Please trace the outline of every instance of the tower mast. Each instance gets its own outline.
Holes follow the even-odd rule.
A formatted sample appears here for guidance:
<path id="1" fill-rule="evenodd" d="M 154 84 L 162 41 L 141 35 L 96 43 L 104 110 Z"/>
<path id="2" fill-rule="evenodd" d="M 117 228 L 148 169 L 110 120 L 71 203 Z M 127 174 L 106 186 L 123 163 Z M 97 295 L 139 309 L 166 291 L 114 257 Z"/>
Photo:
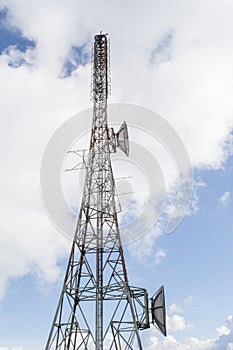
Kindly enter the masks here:
<path id="1" fill-rule="evenodd" d="M 109 64 L 108 59 L 108 43 L 106 34 L 95 35 L 94 44 L 93 77 L 93 118 L 89 151 L 83 195 L 77 226 L 61 294 L 45 350 L 142 350 L 142 345 L 139 330 L 150 328 L 147 290 L 141 288 L 129 286 L 118 223 L 115 201 L 115 184 L 111 164 L 110 152 L 115 152 L 117 145 L 128 155 L 126 122 L 115 135 L 113 129 L 108 128 L 107 111 L 107 101 L 109 92 L 108 79 Z M 155 299 L 153 299 L 155 306 L 157 305 Z"/>

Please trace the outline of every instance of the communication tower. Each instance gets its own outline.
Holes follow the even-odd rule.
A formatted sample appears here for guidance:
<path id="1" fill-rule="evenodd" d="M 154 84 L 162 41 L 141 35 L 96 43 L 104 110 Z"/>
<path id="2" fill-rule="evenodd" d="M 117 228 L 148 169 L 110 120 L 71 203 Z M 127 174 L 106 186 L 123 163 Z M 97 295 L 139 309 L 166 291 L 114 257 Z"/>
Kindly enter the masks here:
<path id="1" fill-rule="evenodd" d="M 62 290 L 46 346 L 44 350 L 143 350 L 139 331 L 149 328 L 152 323 L 166 336 L 166 321 L 164 295 L 164 290 L 162 286 L 149 302 L 147 289 L 131 286 L 129 284 L 119 228 L 115 202 L 116 190 L 111 164 L 110 154 L 119 148 L 128 156 L 129 150 L 127 124 L 124 122 L 116 134 L 113 129 L 108 127 L 107 112 L 107 101 L 109 93 L 109 53 L 107 35 L 101 33 L 94 38 L 92 90 L 94 106 L 91 136 L 82 201 L 71 251 Z"/>

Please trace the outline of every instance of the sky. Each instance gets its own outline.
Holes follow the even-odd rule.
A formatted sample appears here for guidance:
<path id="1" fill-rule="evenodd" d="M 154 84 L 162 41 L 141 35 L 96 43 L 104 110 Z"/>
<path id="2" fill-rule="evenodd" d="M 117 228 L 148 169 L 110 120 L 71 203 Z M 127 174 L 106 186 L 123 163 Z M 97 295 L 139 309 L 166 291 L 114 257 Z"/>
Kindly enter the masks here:
<path id="1" fill-rule="evenodd" d="M 124 250 L 130 284 L 146 287 L 151 296 L 161 285 L 165 285 L 167 312 L 168 335 L 165 339 L 153 328 L 142 334 L 144 349 L 183 350 L 233 350 L 233 274 L 232 270 L 233 228 L 232 214 L 233 204 L 233 137 L 233 107 L 232 103 L 233 81 L 233 26 L 232 21 L 233 5 L 230 0 L 214 1 L 207 0 L 119 1 L 74 1 L 0 0 L 0 106 L 1 126 L 0 151 L 1 157 L 0 188 L 0 350 L 39 350 L 44 348 L 61 288 L 71 242 L 54 227 L 48 217 L 41 198 L 40 181 L 41 163 L 46 146 L 56 130 L 74 115 L 93 106 L 90 100 L 91 74 L 91 52 L 94 35 L 101 30 L 109 33 L 111 49 L 111 81 L 112 93 L 109 103 L 126 103 L 149 109 L 162 116 L 177 133 L 187 151 L 193 170 L 193 193 L 186 215 L 176 229 L 170 234 L 166 233 L 166 216 L 138 240 L 125 246 Z M 174 193 L 177 184 L 169 164 L 154 151 L 152 140 L 147 136 L 154 126 L 147 124 L 144 117 L 139 134 L 133 126 L 129 137 L 140 145 L 139 139 L 152 151 L 155 164 L 165 161 L 161 166 L 168 200 L 167 214 L 175 204 L 176 197 Z M 138 204 L 144 198 L 143 186 L 138 186 L 141 177 L 135 172 L 132 184 L 133 202 Z M 144 169 L 142 160 L 137 167 L 148 181 L 157 177 Z M 133 218 L 142 208 L 138 205 L 134 206 Z M 80 142 L 87 148 L 88 134 Z M 131 169 L 130 156 L 126 168 Z M 131 147 L 132 157 L 134 146 L 132 142 Z"/>

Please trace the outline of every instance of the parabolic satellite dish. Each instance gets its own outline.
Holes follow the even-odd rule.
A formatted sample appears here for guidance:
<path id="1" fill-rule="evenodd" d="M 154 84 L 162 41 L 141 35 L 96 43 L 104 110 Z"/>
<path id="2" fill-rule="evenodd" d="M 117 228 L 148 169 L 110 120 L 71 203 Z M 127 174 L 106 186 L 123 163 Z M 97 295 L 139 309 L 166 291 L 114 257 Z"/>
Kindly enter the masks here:
<path id="1" fill-rule="evenodd" d="M 158 328 L 163 335 L 165 336 L 167 335 L 166 324 L 166 318 L 165 303 L 164 286 L 161 286 L 161 287 L 155 294 L 151 299 L 152 322 L 156 328 Z"/>
<path id="2" fill-rule="evenodd" d="M 119 147 L 128 157 L 129 153 L 129 145 L 128 130 L 126 122 L 124 122 L 121 126 L 117 133 L 116 132 L 116 137 L 117 147 Z"/>

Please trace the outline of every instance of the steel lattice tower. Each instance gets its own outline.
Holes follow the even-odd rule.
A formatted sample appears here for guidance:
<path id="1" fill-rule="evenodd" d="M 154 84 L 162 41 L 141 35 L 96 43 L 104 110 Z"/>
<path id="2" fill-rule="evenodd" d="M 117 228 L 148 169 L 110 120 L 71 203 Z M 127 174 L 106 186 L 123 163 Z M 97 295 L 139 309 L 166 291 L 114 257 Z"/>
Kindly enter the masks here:
<path id="1" fill-rule="evenodd" d="M 107 38 L 105 34 L 95 35 L 94 44 L 93 73 L 93 98 L 94 104 L 91 137 L 82 202 L 63 287 L 45 350 L 142 350 L 142 346 L 139 331 L 150 327 L 148 300 L 146 289 L 129 286 L 118 223 L 115 201 L 116 189 L 111 164 L 110 153 L 115 152 L 118 145 L 127 155 L 127 133 L 126 124 L 124 123 L 118 133 L 114 133 L 113 129 L 108 127 L 107 114 L 107 100 L 109 92 L 108 79 L 109 64 L 108 59 L 109 55 Z M 152 299 L 152 320 L 162 332 L 166 334 L 163 286 Z"/>

